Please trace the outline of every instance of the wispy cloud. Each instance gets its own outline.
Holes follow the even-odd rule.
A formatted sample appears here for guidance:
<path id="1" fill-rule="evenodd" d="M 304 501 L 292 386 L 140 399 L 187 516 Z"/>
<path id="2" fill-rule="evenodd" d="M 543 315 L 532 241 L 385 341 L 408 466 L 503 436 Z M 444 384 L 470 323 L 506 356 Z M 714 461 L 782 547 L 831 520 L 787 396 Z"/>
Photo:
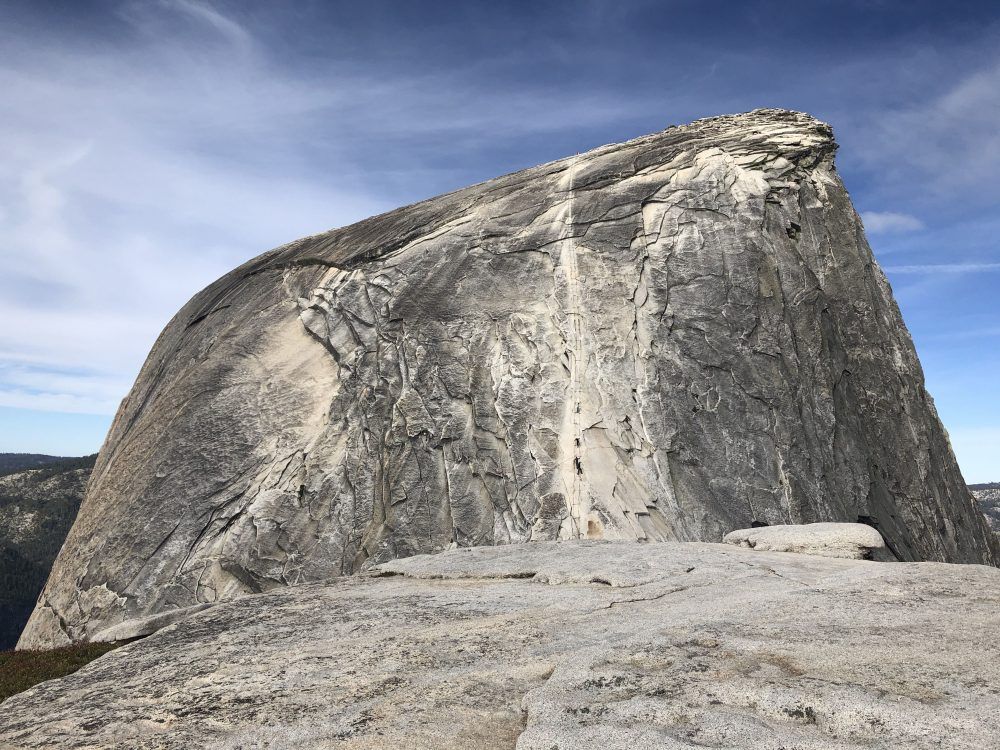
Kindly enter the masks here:
<path id="1" fill-rule="evenodd" d="M 1000 263 L 951 263 L 947 264 L 925 264 L 903 265 L 889 265 L 884 267 L 887 272 L 894 274 L 963 274 L 1000 271 Z"/>
<path id="2" fill-rule="evenodd" d="M 892 212 L 882 212 L 868 211 L 861 214 L 864 225 L 867 231 L 874 234 L 887 233 L 902 233 L 922 230 L 925 225 L 920 219 L 908 214 Z"/>
<path id="3" fill-rule="evenodd" d="M 209 4 L 197 2 L 193 0 L 161 0 L 161 4 L 168 8 L 176 10 L 189 16 L 196 20 L 205 24 L 217 32 L 234 45 L 249 50 L 253 45 L 253 39 L 250 33 L 238 22 L 218 11 Z"/>
<path id="4" fill-rule="evenodd" d="M 246 258 L 296 236 L 352 221 L 386 206 L 370 195 L 291 170 L 265 168 L 268 141 L 278 155 L 297 134 L 284 117 L 300 118 L 313 107 L 306 88 L 269 71 L 250 56 L 252 40 L 244 28 L 207 5 L 180 0 L 143 8 L 124 6 L 138 33 L 154 12 L 162 24 L 182 16 L 215 34 L 215 46 L 196 39 L 199 54 L 212 56 L 219 95 L 207 97 L 191 41 L 166 35 L 142 46 L 142 57 L 127 48 L 65 48 L 55 40 L 30 46 L 0 31 L 0 41 L 9 52 L 0 65 L 0 137 L 6 156 L 0 168 L 0 265 L 0 406 L 79 412 L 112 413 L 160 328 L 189 295 Z M 227 163 L 204 144 L 228 140 L 246 152 L 266 156 Z M 234 57 L 234 44 L 245 54 Z"/>
<path id="5" fill-rule="evenodd" d="M 940 89 L 940 80 L 930 79 L 927 96 L 911 96 L 905 103 L 870 109 L 866 115 L 865 136 L 855 144 L 859 155 L 868 162 L 874 180 L 884 183 L 900 197 L 908 194 L 915 202 L 937 206 L 960 192 L 966 205 L 995 204 L 1000 197 L 1000 130 L 995 126 L 1000 118 L 1000 50 L 997 46 L 997 35 L 988 33 L 984 38 L 977 65 Z M 921 66 L 912 60 L 898 60 L 897 64 L 906 63 L 919 70 Z"/>
<path id="6" fill-rule="evenodd" d="M 457 187 L 470 178 L 446 176 L 456 152 L 501 137 L 509 140 L 612 120 L 634 110 L 634 101 L 621 96 L 572 91 L 535 81 L 481 91 L 474 64 L 460 70 L 414 68 L 388 76 L 331 58 L 304 70 L 287 67 L 247 23 L 219 6 L 193 0 L 164 0 L 154 3 L 124 2 L 117 8 L 128 34 L 98 45 L 63 39 L 18 39 L 14 29 L 0 30 L 0 42 L 8 52 L 0 63 L 0 139 L 7 157 L 0 164 L 0 315 L 18 324 L 0 329 L 0 405 L 45 409 L 113 411 L 162 325 L 190 295 L 245 259 L 291 239 L 355 221 L 403 202 Z M 51 369 L 91 374 L 87 377 L 51 379 Z M 415 158 L 413 144 L 423 144 L 424 156 Z"/>

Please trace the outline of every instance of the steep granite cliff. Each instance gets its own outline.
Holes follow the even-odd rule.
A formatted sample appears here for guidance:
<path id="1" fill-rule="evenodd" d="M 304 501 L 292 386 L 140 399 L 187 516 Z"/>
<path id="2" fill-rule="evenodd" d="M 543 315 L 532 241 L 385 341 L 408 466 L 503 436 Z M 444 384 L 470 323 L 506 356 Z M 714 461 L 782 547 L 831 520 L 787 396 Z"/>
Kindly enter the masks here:
<path id="1" fill-rule="evenodd" d="M 291 583 L 324 580 L 395 558 L 457 546 L 575 538 L 718 541 L 729 530 L 758 524 L 861 520 L 876 526 L 897 559 L 998 563 L 1000 551 L 964 484 L 928 394 L 910 338 L 832 162 L 836 145 L 828 126 L 798 112 L 765 110 L 709 119 L 523 171 L 283 246 L 240 267 L 194 297 L 164 330 L 112 426 L 84 503 L 20 644 L 23 648 L 108 636 L 120 623 Z"/>

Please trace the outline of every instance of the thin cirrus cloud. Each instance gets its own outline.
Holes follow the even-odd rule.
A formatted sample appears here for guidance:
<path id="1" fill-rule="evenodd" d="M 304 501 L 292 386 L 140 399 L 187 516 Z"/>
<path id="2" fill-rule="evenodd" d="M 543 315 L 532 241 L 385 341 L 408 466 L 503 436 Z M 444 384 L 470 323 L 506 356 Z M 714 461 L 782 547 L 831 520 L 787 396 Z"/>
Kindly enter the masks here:
<path id="1" fill-rule="evenodd" d="M 1000 271 L 1000 262 L 991 262 L 987 263 L 958 263 L 934 264 L 889 265 L 884 268 L 888 272 L 894 274 L 962 274 Z"/>
<path id="2" fill-rule="evenodd" d="M 417 72 L 385 81 L 354 69 L 299 76 L 274 65 L 260 41 L 244 26 L 206 3 L 173 0 L 154 4 L 126 3 L 118 9 L 133 42 L 114 49 L 2 38 L 12 52 L 0 67 L 0 138 L 11 157 L 0 164 L 0 256 L 5 272 L 0 281 L 0 315 L 17 323 L 0 331 L 0 364 L 18 363 L 0 371 L 0 406 L 112 414 L 162 325 L 190 295 L 248 257 L 291 239 L 355 221 L 394 205 L 365 184 L 365 168 L 351 159 L 360 132 L 389 142 L 432 136 L 475 142 L 501 129 L 507 136 L 560 130 L 570 123 L 607 122 L 626 108 L 613 97 L 550 97 L 556 105 L 540 110 L 535 94 L 512 87 L 487 107 L 473 107 L 474 81 L 447 71 Z M 387 174 L 404 171 L 411 183 L 427 177 L 426 167 L 404 163 L 378 165 Z M 403 184 L 406 198 L 426 197 Z M 77 372 L 79 377 L 51 377 L 62 372 Z M 330 172 L 313 168 L 316 162 L 327 164 Z"/>
<path id="3" fill-rule="evenodd" d="M 905 198 L 929 212 L 948 212 L 963 206 L 985 207 L 995 205 L 1000 196 L 1000 177 L 996 168 L 1000 160 L 1000 132 L 995 125 L 1000 117 L 1000 30 L 995 22 L 985 28 L 981 37 L 948 50 L 942 42 L 930 46 L 926 40 L 894 63 L 910 69 L 897 71 L 897 76 L 915 88 L 926 89 L 926 94 L 911 94 L 905 101 L 845 115 L 845 119 L 861 119 L 865 123 L 863 136 L 851 143 L 853 159 L 867 171 L 866 179 L 881 187 L 883 198 L 891 192 L 896 198 Z M 877 211 L 867 214 L 875 223 L 864 222 L 869 231 L 906 231 L 923 228 L 914 225 L 908 213 Z M 949 58 L 969 60 L 960 72 L 950 70 L 946 62 Z"/>
<path id="4" fill-rule="evenodd" d="M 15 323 L 0 330 L 0 406 L 81 413 L 112 414 L 158 331 L 186 297 L 249 256 L 298 235 L 361 218 L 386 206 L 369 195 L 265 169 L 266 165 L 228 165 L 199 153 L 198 129 L 185 123 L 210 123 L 209 137 L 264 141 L 280 152 L 296 134 L 284 135 L 276 116 L 303 117 L 315 104 L 301 87 L 265 75 L 251 87 L 245 79 L 255 67 L 243 57 L 228 68 L 222 63 L 232 45 L 248 46 L 250 37 L 208 7 L 178 1 L 163 7 L 180 11 L 219 34 L 217 86 L 228 94 L 207 98 L 182 48 L 166 42 L 144 47 L 149 59 L 144 63 L 124 55 L 41 47 L 6 56 L 0 71 L 0 86 L 6 93 L 0 108 L 0 138 L 10 156 L 0 166 L 0 257 L 5 272 L 0 280 L 0 318 Z M 129 6 L 136 34 L 148 32 L 150 20 Z M 263 96 L 273 109 L 262 113 L 256 96 Z"/>
<path id="5" fill-rule="evenodd" d="M 874 234 L 915 232 L 925 228 L 924 223 L 919 219 L 909 214 L 890 212 L 867 211 L 860 214 L 867 232 Z"/>

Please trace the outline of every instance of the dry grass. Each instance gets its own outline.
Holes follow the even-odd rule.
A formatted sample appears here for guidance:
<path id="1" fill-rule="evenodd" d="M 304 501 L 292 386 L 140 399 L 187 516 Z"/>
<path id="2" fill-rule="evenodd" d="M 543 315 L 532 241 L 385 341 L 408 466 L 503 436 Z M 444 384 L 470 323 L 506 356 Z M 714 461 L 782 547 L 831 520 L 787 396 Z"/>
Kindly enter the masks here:
<path id="1" fill-rule="evenodd" d="M 86 643 L 51 650 L 31 651 L 0 651 L 0 702 L 41 682 L 71 674 L 103 654 L 123 644 L 124 643 Z"/>

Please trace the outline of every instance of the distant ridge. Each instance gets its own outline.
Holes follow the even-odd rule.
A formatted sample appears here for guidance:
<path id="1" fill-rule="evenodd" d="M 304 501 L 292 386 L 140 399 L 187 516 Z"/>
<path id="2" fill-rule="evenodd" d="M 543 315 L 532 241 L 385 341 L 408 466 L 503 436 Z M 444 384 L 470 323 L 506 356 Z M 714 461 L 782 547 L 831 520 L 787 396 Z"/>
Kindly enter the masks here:
<path id="1" fill-rule="evenodd" d="M 0 475 L 3 475 L 22 470 L 41 467 L 45 465 L 64 460 L 64 457 L 54 456 L 43 454 L 21 453 L 0 453 Z"/>

